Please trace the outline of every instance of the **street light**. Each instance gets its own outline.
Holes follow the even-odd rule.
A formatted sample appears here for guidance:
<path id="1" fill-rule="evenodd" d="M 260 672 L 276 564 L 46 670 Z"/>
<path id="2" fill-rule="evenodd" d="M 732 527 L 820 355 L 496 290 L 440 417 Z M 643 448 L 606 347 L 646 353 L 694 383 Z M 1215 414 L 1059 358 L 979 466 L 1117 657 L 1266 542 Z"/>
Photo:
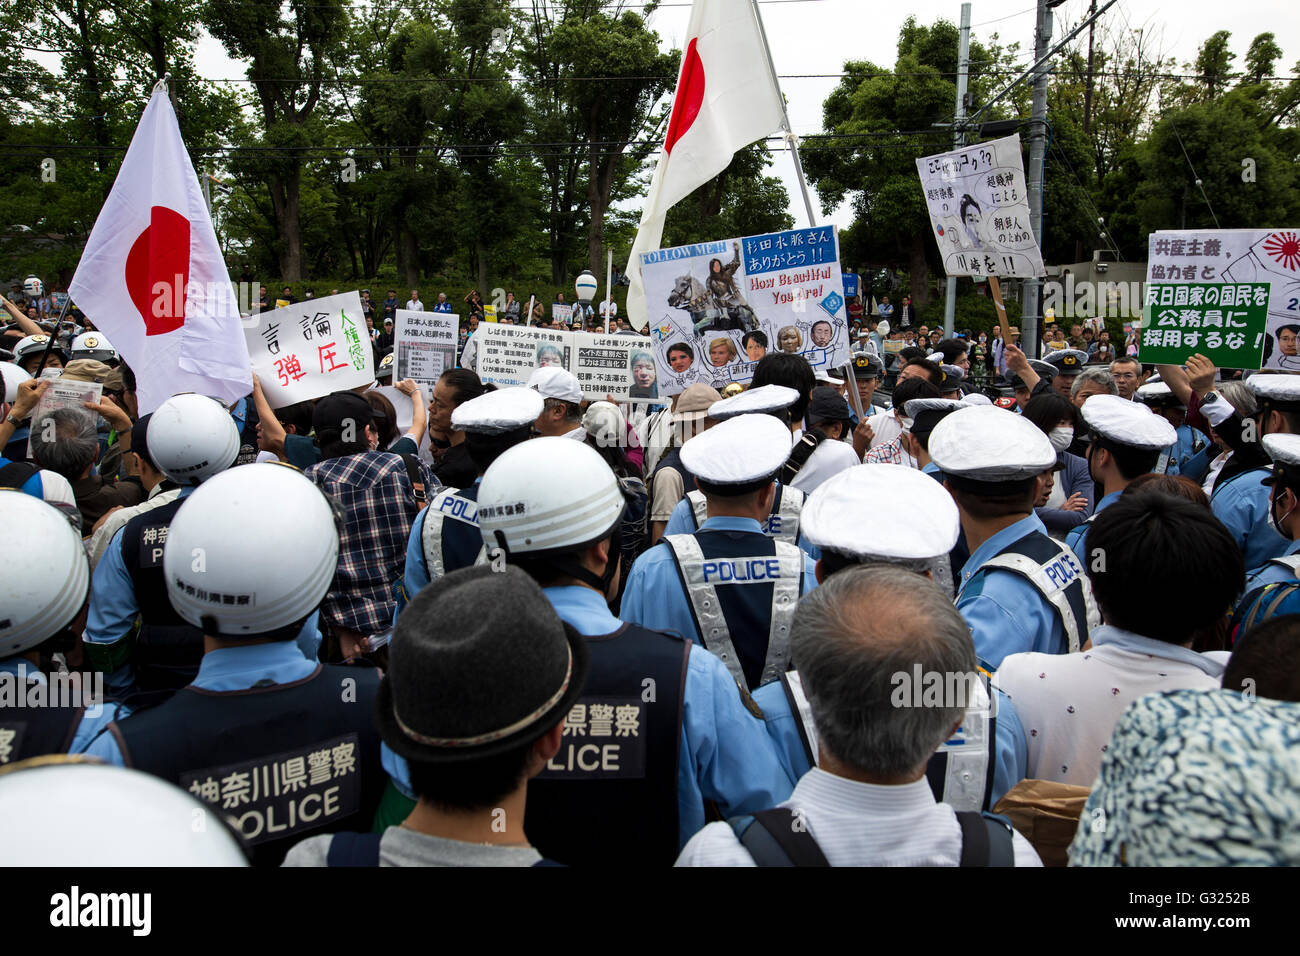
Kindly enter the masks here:
<path id="1" fill-rule="evenodd" d="M 575 280 L 575 290 L 579 304 L 582 308 L 583 318 L 585 319 L 598 288 L 597 278 L 587 269 Z"/>

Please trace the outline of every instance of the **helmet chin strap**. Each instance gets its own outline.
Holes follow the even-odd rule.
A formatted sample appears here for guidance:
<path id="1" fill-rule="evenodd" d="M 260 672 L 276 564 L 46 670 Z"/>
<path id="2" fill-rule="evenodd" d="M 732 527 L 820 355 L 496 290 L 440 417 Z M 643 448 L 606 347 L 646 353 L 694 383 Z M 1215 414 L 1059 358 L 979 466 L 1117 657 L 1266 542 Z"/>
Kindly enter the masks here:
<path id="1" fill-rule="evenodd" d="M 547 562 L 551 567 L 562 574 L 580 581 L 598 591 L 603 597 L 607 594 L 619 566 L 621 554 L 621 519 L 611 533 L 609 540 L 609 554 L 604 571 L 600 576 L 581 564 L 576 553 L 563 554 Z M 497 543 L 509 563 L 511 555 L 503 532 L 499 529 L 494 532 Z"/>

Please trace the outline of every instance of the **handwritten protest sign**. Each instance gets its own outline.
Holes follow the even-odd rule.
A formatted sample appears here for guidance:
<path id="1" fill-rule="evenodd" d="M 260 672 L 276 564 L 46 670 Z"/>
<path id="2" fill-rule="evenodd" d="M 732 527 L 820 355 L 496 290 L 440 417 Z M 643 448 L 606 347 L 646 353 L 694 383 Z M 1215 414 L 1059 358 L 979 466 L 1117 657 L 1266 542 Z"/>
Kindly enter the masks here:
<path id="1" fill-rule="evenodd" d="M 676 395 L 695 382 L 704 382 L 720 389 L 732 382 L 750 382 L 756 364 L 771 349 L 802 355 L 816 370 L 843 366 L 851 357 L 836 228 L 829 226 L 674 247 L 640 255 L 651 336 L 659 375 L 659 395 Z"/>
<path id="2" fill-rule="evenodd" d="M 396 315 L 394 344 L 395 380 L 413 379 L 429 394 L 444 371 L 455 367 L 459 319 L 455 314 L 398 309 Z"/>
<path id="3" fill-rule="evenodd" d="M 932 227 L 947 276 L 1029 277 L 1046 275 L 1041 254 L 1030 226 L 1027 190 L 1018 134 L 1003 138 L 916 160 Z"/>
<path id="4" fill-rule="evenodd" d="M 274 409 L 374 382 L 373 349 L 366 335 L 359 294 L 354 292 L 308 300 L 254 316 L 245 327 L 244 332 L 253 366 L 270 406 Z"/>
<path id="5" fill-rule="evenodd" d="M 1224 230 L 1166 231 L 1151 233 L 1139 352 L 1142 363 L 1181 364 L 1193 353 L 1205 354 L 1218 368 L 1300 370 L 1300 229 L 1242 229 Z"/>

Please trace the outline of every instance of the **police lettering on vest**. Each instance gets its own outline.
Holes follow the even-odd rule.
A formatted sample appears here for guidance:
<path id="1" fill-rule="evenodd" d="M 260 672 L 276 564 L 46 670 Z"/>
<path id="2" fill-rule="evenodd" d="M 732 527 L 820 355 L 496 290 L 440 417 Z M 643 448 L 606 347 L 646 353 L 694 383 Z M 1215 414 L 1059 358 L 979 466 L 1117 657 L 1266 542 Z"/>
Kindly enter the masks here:
<path id="1" fill-rule="evenodd" d="M 769 583 L 781 577 L 781 565 L 778 558 L 770 556 L 724 560 L 705 560 L 702 565 L 703 581 L 714 584 L 723 583 L 737 584 L 762 582 Z"/>
<path id="2" fill-rule="evenodd" d="M 583 698 L 572 707 L 563 724 L 561 748 L 546 765 L 538 779 L 641 779 L 646 775 L 646 742 L 641 730 L 646 718 L 646 704 L 637 698 L 593 698 Z"/>

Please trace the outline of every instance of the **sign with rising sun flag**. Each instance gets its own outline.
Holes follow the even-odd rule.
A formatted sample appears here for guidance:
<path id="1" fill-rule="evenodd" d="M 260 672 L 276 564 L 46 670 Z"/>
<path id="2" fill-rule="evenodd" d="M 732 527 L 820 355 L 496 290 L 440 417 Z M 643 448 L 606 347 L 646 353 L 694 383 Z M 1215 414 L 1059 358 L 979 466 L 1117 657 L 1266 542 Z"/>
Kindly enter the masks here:
<path id="1" fill-rule="evenodd" d="M 1146 364 L 1183 364 L 1191 354 L 1204 354 L 1220 368 L 1300 371 L 1300 228 L 1161 231 L 1150 235 L 1147 280 L 1144 293 L 1139 358 Z"/>

